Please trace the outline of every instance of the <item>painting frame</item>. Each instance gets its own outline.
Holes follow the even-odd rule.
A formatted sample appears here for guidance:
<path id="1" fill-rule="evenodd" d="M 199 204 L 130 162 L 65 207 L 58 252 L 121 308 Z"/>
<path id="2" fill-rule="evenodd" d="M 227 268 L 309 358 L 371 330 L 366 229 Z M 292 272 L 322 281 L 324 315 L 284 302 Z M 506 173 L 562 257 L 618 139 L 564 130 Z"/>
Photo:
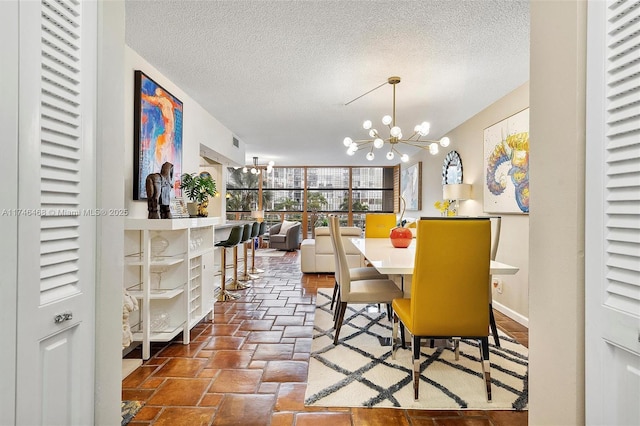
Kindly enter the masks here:
<path id="1" fill-rule="evenodd" d="M 181 197 L 180 180 L 182 173 L 183 123 L 183 103 L 168 91 L 140 70 L 135 70 L 134 75 L 134 154 L 133 177 L 133 200 L 147 200 L 145 180 L 150 173 L 159 173 L 163 163 L 170 162 L 173 166 L 173 192 L 177 197 Z"/>
<path id="2" fill-rule="evenodd" d="M 410 166 L 401 170 L 400 185 L 402 199 L 405 201 L 406 211 L 420 211 L 422 208 L 422 162 L 420 161 Z"/>
<path id="3" fill-rule="evenodd" d="M 483 205 L 484 211 L 488 213 L 498 213 L 529 214 L 529 108 L 526 108 L 484 129 L 483 154 L 484 152 Z"/>

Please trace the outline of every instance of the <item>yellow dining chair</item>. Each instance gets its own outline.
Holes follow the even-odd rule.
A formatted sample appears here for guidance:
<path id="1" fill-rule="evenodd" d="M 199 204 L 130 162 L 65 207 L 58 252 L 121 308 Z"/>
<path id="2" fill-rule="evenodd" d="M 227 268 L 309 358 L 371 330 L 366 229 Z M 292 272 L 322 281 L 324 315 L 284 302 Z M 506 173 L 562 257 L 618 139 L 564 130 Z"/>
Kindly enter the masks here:
<path id="1" fill-rule="evenodd" d="M 333 229 L 333 234 L 334 238 L 331 238 L 334 250 L 338 257 L 339 268 L 335 271 L 339 289 L 339 303 L 337 303 L 334 315 L 335 320 L 334 345 L 337 345 L 340 331 L 348 303 L 370 304 L 377 303 L 383 303 L 387 304 L 388 314 L 391 315 L 390 304 L 394 299 L 403 297 L 403 293 L 393 280 L 385 279 L 370 279 L 352 280 L 350 268 L 346 256 L 343 244 L 342 238 L 337 238 L 340 233 L 339 220 L 337 216 L 329 217 L 330 225 Z"/>
<path id="2" fill-rule="evenodd" d="M 491 402 L 490 372 L 488 338 L 489 334 L 489 297 L 486 286 L 490 275 L 490 251 L 491 229 L 488 218 L 436 218 L 420 220 L 417 228 L 418 236 L 416 241 L 415 262 L 410 299 L 396 298 L 392 303 L 394 318 L 392 337 L 394 343 L 393 358 L 397 349 L 396 342 L 399 320 L 412 337 L 414 396 L 417 401 L 420 377 L 420 339 L 453 339 L 455 346 L 455 359 L 459 354 L 458 343 L 461 338 L 479 340 L 480 353 L 487 400 Z M 455 253 L 445 249 L 453 240 L 457 248 Z"/>
<path id="3" fill-rule="evenodd" d="M 393 213 L 369 213 L 365 215 L 365 238 L 388 238 L 390 235 L 390 230 L 396 226 L 396 215 Z"/>

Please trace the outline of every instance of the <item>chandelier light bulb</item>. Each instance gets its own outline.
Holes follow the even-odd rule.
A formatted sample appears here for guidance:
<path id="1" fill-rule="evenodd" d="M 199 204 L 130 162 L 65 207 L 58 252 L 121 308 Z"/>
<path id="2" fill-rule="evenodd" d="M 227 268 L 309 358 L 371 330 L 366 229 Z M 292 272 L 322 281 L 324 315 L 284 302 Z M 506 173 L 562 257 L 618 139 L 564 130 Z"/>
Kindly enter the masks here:
<path id="1" fill-rule="evenodd" d="M 363 127 L 366 131 L 367 130 L 371 129 L 372 125 L 372 124 L 371 120 L 367 120 L 363 122 Z"/>
<path id="2" fill-rule="evenodd" d="M 258 174 L 258 171 L 255 167 L 251 169 L 251 173 L 254 174 Z"/>
<path id="3" fill-rule="evenodd" d="M 421 136 L 425 136 L 429 134 L 430 130 L 430 125 L 427 121 L 420 123 L 418 132 Z"/>
<path id="4" fill-rule="evenodd" d="M 384 141 L 380 138 L 376 138 L 373 143 L 375 148 L 379 149 L 383 147 L 384 143 Z"/>
<path id="5" fill-rule="evenodd" d="M 247 167 L 243 167 L 242 171 L 244 172 L 242 173 L 247 173 L 248 172 L 248 168 Z"/>
<path id="6" fill-rule="evenodd" d="M 402 154 L 400 160 L 401 158 L 401 161 L 406 163 L 407 161 L 408 163 L 409 157 L 407 154 Z"/>
<path id="7" fill-rule="evenodd" d="M 443 137 L 440 141 L 440 145 L 443 147 L 448 147 L 450 143 L 450 139 L 447 137 Z"/>
<path id="8" fill-rule="evenodd" d="M 347 153 L 349 156 L 353 156 L 355 153 L 356 152 L 350 149 L 349 150 L 348 148 Z"/>
<path id="9" fill-rule="evenodd" d="M 389 160 L 393 160 L 394 156 L 394 153 L 391 151 L 390 151 L 386 154 L 386 158 Z"/>
<path id="10" fill-rule="evenodd" d="M 268 162 L 268 166 L 272 167 L 276 164 L 275 163 L 273 160 Z"/>
<path id="11" fill-rule="evenodd" d="M 349 149 L 350 149 L 355 152 L 356 151 L 358 150 L 358 145 L 354 142 L 352 142 L 349 147 Z"/>
<path id="12" fill-rule="evenodd" d="M 435 155 L 439 152 L 438 144 L 434 142 L 429 145 L 429 150 L 430 154 Z"/>
<path id="13" fill-rule="evenodd" d="M 391 128 L 390 131 L 391 136 L 396 137 L 401 134 L 401 130 L 400 127 L 396 126 L 395 126 Z"/>
<path id="14" fill-rule="evenodd" d="M 386 116 L 383 116 L 382 121 L 383 124 L 388 126 L 389 125 L 392 123 L 392 117 L 388 115 L 384 115 Z"/>
<path id="15" fill-rule="evenodd" d="M 366 155 L 366 159 L 370 161 L 372 161 L 375 157 L 374 153 L 370 151 Z"/>
<path id="16" fill-rule="evenodd" d="M 345 137 L 343 141 L 343 143 L 345 147 L 349 147 L 353 141 L 350 137 Z"/>
<path id="17" fill-rule="evenodd" d="M 376 137 L 378 133 L 377 134 L 377 130 L 373 129 L 372 128 L 369 132 L 369 136 L 373 138 L 375 138 Z"/>

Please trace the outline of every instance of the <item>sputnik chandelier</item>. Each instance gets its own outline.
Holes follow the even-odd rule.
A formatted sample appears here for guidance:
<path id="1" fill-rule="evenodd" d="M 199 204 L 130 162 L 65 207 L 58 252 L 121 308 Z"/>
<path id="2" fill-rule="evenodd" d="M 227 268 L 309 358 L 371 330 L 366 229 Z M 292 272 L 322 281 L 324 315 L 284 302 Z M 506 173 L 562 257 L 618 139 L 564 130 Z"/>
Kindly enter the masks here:
<path id="1" fill-rule="evenodd" d="M 415 126 L 412 134 L 408 138 L 404 138 L 401 128 L 396 124 L 396 85 L 402 80 L 397 76 L 388 77 L 388 84 L 393 85 L 393 101 L 392 116 L 386 115 L 382 118 L 382 124 L 389 128 L 389 136 L 385 138 L 373 127 L 371 120 L 364 121 L 363 128 L 368 131 L 369 139 L 354 140 L 349 137 L 344 138 L 343 143 L 347 150 L 347 155 L 353 155 L 358 151 L 362 149 L 368 149 L 366 156 L 367 160 L 371 161 L 375 158 L 374 149 L 382 149 L 386 144 L 390 144 L 386 155 L 387 160 L 393 160 L 396 154 L 399 155 L 402 162 L 408 162 L 409 156 L 405 153 L 401 153 L 398 149 L 398 144 L 403 144 L 424 149 L 428 149 L 432 155 L 436 155 L 439 150 L 439 146 L 446 147 L 450 144 L 449 138 L 444 137 L 438 141 L 423 138 L 428 135 L 430 128 L 429 123 L 425 121 Z M 383 83 L 366 94 L 382 86 L 387 83 Z M 346 104 L 351 103 L 359 97 Z"/>
<path id="2" fill-rule="evenodd" d="M 249 172 L 256 175 L 260 174 L 262 169 L 266 169 L 266 173 L 270 173 L 273 169 L 274 161 L 269 161 L 266 165 L 262 165 L 258 163 L 258 157 L 254 156 L 252 165 L 248 165 L 242 168 L 243 173 L 247 173 Z"/>

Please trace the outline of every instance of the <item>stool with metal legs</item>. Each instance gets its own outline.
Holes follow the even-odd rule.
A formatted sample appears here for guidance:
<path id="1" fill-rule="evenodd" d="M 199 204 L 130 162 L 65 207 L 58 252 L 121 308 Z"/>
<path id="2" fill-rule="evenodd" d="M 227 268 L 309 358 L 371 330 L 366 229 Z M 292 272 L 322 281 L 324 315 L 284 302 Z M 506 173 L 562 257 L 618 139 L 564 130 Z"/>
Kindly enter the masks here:
<path id="1" fill-rule="evenodd" d="M 243 290 L 248 288 L 251 286 L 240 282 L 242 281 L 246 281 L 257 278 L 256 276 L 252 276 L 248 274 L 247 269 L 247 256 L 248 252 L 247 243 L 251 237 L 252 228 L 252 224 L 245 224 L 244 227 L 243 236 L 240 243 L 244 246 L 244 271 L 242 275 L 236 276 L 233 282 L 229 285 L 229 290 Z M 236 267 L 238 262 L 237 245 L 234 249 L 234 255 Z"/>
<path id="2" fill-rule="evenodd" d="M 255 267 L 255 254 L 256 246 L 258 243 L 260 234 L 261 224 L 260 222 L 254 222 L 252 229 L 252 238 L 251 242 L 252 246 L 251 267 L 249 271 L 252 274 L 258 274 L 264 272 L 264 270 Z M 266 225 L 265 228 L 266 230 Z"/>
<path id="3" fill-rule="evenodd" d="M 230 293 L 226 288 L 226 249 L 232 247 L 237 251 L 237 246 L 241 241 L 243 233 L 243 226 L 234 226 L 231 230 L 228 238 L 215 244 L 216 246 L 221 248 L 221 259 L 220 263 L 221 275 L 221 285 L 217 290 L 216 299 L 219 301 L 225 301 L 237 299 L 240 296 Z M 237 279 L 237 263 L 234 263 L 234 275 Z"/>

